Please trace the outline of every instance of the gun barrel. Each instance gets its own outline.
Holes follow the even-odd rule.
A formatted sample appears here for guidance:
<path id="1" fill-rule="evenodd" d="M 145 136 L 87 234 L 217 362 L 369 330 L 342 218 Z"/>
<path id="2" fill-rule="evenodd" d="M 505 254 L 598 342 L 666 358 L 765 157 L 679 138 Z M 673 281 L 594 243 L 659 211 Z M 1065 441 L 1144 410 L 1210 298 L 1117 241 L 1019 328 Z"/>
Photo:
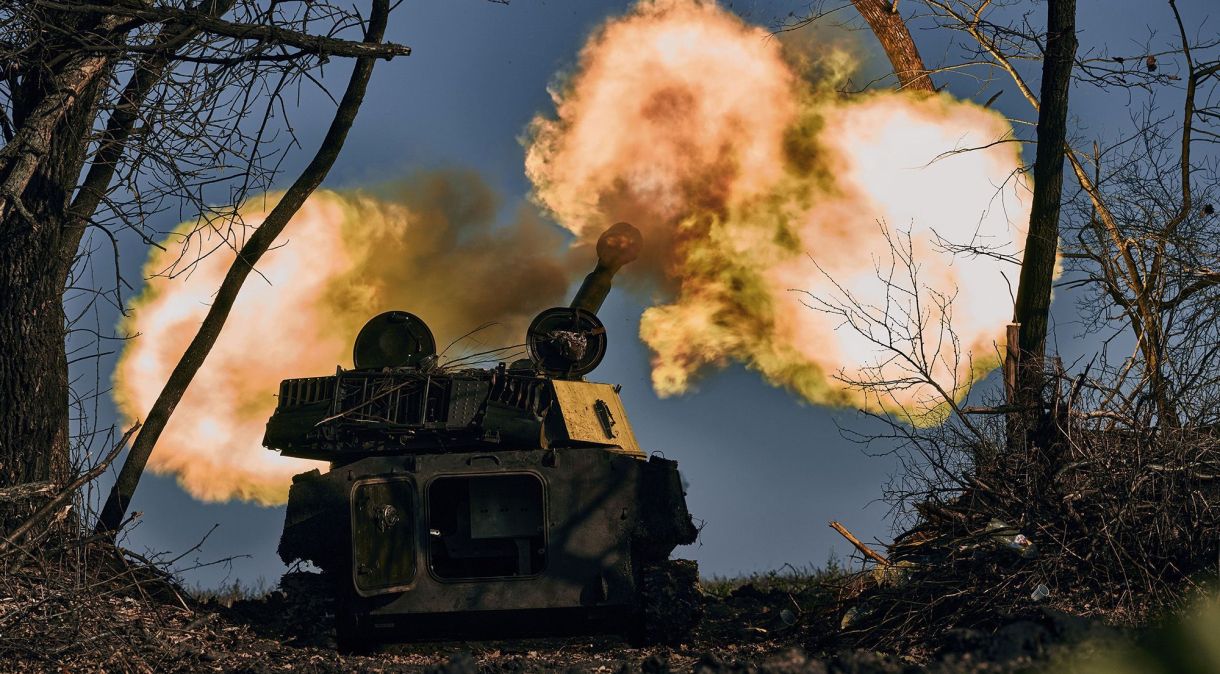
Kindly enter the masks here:
<path id="1" fill-rule="evenodd" d="M 643 237 L 637 228 L 627 222 L 618 222 L 606 230 L 599 238 L 596 245 L 598 261 L 593 271 L 586 276 L 580 288 L 574 297 L 570 306 L 596 314 L 610 291 L 613 277 L 621 267 L 637 258 L 642 247 Z"/>

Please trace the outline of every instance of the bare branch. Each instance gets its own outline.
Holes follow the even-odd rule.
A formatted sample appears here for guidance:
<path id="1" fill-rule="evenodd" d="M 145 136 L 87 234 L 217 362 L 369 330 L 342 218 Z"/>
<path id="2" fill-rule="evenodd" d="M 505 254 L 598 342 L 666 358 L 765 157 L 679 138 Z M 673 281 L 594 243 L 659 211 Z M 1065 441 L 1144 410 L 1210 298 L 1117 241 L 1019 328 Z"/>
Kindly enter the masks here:
<path id="1" fill-rule="evenodd" d="M 153 7 L 118 4 L 112 5 L 101 5 L 57 2 L 53 0 L 34 0 L 35 5 L 63 11 L 111 14 L 139 19 L 148 22 L 167 22 L 209 33 L 242 40 L 263 41 L 293 46 L 308 53 L 324 56 L 336 56 L 382 58 L 388 59 L 398 56 L 408 56 L 411 52 L 410 47 L 391 43 L 370 44 L 317 35 L 312 35 L 268 24 L 246 24 L 227 21 L 197 10 L 184 10 L 168 7 Z"/>

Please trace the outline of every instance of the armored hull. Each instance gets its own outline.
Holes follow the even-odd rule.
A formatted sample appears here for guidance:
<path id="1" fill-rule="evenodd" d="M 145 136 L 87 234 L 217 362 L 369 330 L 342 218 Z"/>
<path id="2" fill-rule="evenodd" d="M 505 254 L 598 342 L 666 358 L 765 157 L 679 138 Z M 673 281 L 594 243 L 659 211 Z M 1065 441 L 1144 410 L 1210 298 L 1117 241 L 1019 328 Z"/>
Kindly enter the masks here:
<path id="1" fill-rule="evenodd" d="M 280 554 L 286 559 L 307 559 L 334 575 L 339 593 L 340 634 L 345 642 L 355 637 L 459 637 L 562 632 L 629 631 L 644 610 L 643 577 L 664 568 L 672 548 L 695 537 L 685 509 L 676 465 L 670 461 L 592 447 L 544 448 L 365 458 L 323 474 L 313 472 L 298 476 L 292 488 Z M 675 625 L 655 625 L 654 633 L 634 635 L 661 640 Z"/>

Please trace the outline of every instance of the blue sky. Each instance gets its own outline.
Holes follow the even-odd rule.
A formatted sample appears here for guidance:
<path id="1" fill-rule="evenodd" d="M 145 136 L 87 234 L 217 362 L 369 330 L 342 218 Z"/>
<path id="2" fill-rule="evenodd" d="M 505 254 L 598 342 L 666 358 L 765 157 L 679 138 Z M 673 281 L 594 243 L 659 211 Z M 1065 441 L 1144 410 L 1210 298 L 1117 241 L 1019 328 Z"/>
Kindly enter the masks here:
<path id="1" fill-rule="evenodd" d="M 737 366 L 704 378 L 696 391 L 678 398 L 656 399 L 649 384 L 648 354 L 637 338 L 638 318 L 647 298 L 618 291 L 601 311 L 611 336 L 611 351 L 592 379 L 623 384 L 623 399 L 641 444 L 678 461 L 689 484 L 688 505 L 704 525 L 699 543 L 678 553 L 699 561 L 705 575 L 726 575 L 824 563 L 833 553 L 844 557 L 850 549 L 826 524 L 838 519 L 863 539 L 888 539 L 887 504 L 880 502 L 883 485 L 898 467 L 891 457 L 867 455 L 862 448 L 842 439 L 836 423 L 867 431 L 869 422 L 852 411 L 814 408 Z M 520 137 L 534 114 L 552 112 L 546 85 L 572 64 L 589 30 L 629 5 L 625 2 L 517 0 L 508 6 L 477 0 L 405 1 L 392 17 L 390 39 L 412 46 L 412 56 L 378 64 L 357 124 L 325 186 L 342 188 L 372 185 L 422 168 L 455 167 L 476 169 L 503 197 L 502 214 L 507 220 L 528 197 Z M 189 582 L 211 586 L 233 579 L 274 583 L 283 569 L 275 553 L 284 510 L 238 503 L 204 504 L 191 499 L 169 478 L 145 475 L 131 508 L 144 514 L 126 542 L 132 549 L 182 553 L 218 524 L 204 546 L 178 564 L 240 557 L 185 574 Z M 1168 29 L 1170 17 L 1163 3 L 1138 0 L 1081 0 L 1081 49 L 1107 42 L 1121 51 L 1138 52 L 1149 25 Z M 328 123 L 333 106 L 317 92 L 305 91 L 292 123 L 305 148 L 286 164 L 288 176 L 307 159 Z M 1127 107 L 1083 89 L 1072 102 L 1076 128 L 1100 135 L 1112 134 L 1127 120 Z M 1057 342 L 1068 361 L 1095 346 L 1076 337 L 1071 297 L 1056 298 Z M 763 1 L 724 3 L 751 20 L 766 25 L 806 6 L 805 2 Z M 997 109 L 1025 119 L 1033 118 L 1011 85 L 1001 82 Z M 949 49 L 940 33 L 916 30 L 915 37 L 929 63 Z M 1201 21 L 1212 1 L 1186 0 L 1179 4 L 1188 17 Z M 127 277 L 137 279 L 143 255 L 135 245 L 126 247 Z M 964 78 L 943 79 L 952 93 L 973 96 L 978 84 Z M 340 89 L 347 67 L 336 60 L 325 79 Z M 1043 3 L 1028 3 L 1040 15 Z"/>

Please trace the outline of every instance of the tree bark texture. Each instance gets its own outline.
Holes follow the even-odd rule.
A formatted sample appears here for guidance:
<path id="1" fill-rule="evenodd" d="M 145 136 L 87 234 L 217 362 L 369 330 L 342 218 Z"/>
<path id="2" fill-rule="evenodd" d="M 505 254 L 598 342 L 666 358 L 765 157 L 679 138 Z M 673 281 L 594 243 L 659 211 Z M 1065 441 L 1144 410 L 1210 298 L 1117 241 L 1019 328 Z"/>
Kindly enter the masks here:
<path id="1" fill-rule="evenodd" d="M 930 93 L 935 91 L 932 81 L 905 23 L 890 0 L 852 0 L 853 4 L 869 25 L 871 30 L 883 47 L 898 79 L 902 90 L 922 91 Z"/>
<path id="2" fill-rule="evenodd" d="M 1020 324 L 1019 344 L 1021 357 L 1017 386 L 1020 402 L 1025 405 L 1037 405 L 1040 400 L 1049 313 L 1058 239 L 1070 81 L 1077 44 L 1075 29 L 1076 0 L 1048 0 L 1048 27 L 1046 53 L 1043 65 L 1037 133 L 1037 147 L 1033 173 L 1034 184 L 1030 218 L 1014 312 L 1014 322 Z"/>
<path id="3" fill-rule="evenodd" d="M 0 242 L 0 412 L 0 486 L 10 486 L 39 481 L 64 482 L 68 469 L 68 380 L 64 338 L 63 281 L 59 274 L 49 275 L 46 270 L 61 265 L 62 250 L 56 237 L 41 236 L 31 228 L 12 229 L 8 227 Z M 0 528 L 7 530 L 19 513 L 0 514 Z"/>

